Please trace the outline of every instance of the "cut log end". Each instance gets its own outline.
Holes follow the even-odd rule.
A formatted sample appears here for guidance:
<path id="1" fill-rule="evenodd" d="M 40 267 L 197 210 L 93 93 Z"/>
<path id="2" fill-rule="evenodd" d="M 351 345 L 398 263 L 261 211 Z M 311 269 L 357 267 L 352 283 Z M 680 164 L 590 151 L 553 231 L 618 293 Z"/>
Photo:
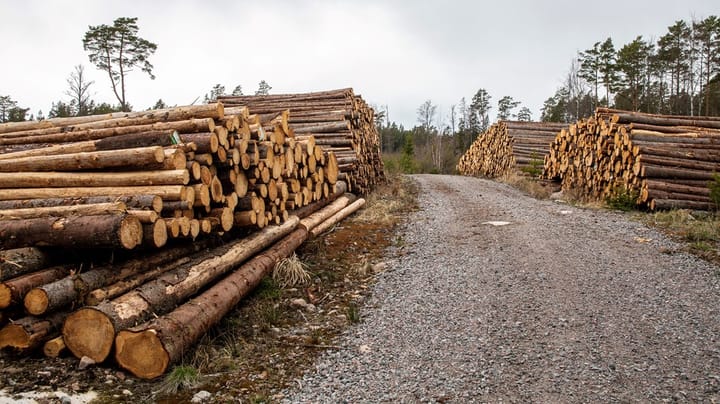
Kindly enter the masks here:
<path id="1" fill-rule="evenodd" d="M 46 342 L 43 347 L 43 352 L 46 357 L 53 358 L 57 358 L 62 352 L 66 347 L 64 340 L 62 336 L 57 337 L 52 339 Z"/>
<path id="2" fill-rule="evenodd" d="M 171 359 L 154 330 L 145 330 L 140 332 L 124 331 L 119 332 L 115 340 L 116 344 L 116 349 L 115 356 L 119 365 L 133 374 L 137 377 L 145 379 L 152 379 L 164 374 L 168 367 Z"/>
<path id="3" fill-rule="evenodd" d="M 42 289 L 38 288 L 34 288 L 27 293 L 24 299 L 24 304 L 27 311 L 29 313 L 36 316 L 44 314 L 47 310 L 49 305 L 49 299 L 47 293 Z"/>
<path id="4" fill-rule="evenodd" d="M 0 330 L 0 349 L 10 347 L 20 349 L 26 349 L 30 347 L 31 341 L 30 334 L 21 325 L 13 324 L 9 324 L 1 329 Z"/>
<path id="5" fill-rule="evenodd" d="M 85 356 L 90 358 L 97 363 L 103 362 L 109 355 L 112 347 L 115 335 L 115 329 L 111 320 L 103 313 L 93 308 L 82 308 L 68 316 L 63 326 L 62 333 L 66 344 L 68 348 L 76 357 L 81 358 Z"/>
<path id="6" fill-rule="evenodd" d="M 138 218 L 131 216 L 127 216 L 121 225 L 119 231 L 119 239 L 122 246 L 127 249 L 132 249 L 143 242 L 143 228 Z"/>
<path id="7" fill-rule="evenodd" d="M 0 283 L 0 309 L 9 307 L 12 302 L 12 294 L 11 290 L 6 284 L 2 283 Z"/>

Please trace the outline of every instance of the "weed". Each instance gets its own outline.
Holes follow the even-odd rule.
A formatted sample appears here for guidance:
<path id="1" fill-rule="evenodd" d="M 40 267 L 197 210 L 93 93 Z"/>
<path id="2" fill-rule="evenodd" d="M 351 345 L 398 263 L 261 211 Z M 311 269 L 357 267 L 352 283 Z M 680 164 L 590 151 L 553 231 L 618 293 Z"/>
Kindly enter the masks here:
<path id="1" fill-rule="evenodd" d="M 718 241 L 720 238 L 720 230 L 716 223 L 704 221 L 699 221 L 694 225 L 687 229 L 686 234 L 686 240 L 693 242 L 699 242 Z"/>
<path id="2" fill-rule="evenodd" d="M 252 404 L 263 404 L 269 402 L 267 397 L 265 395 L 261 394 L 256 394 L 251 397 L 250 396 L 249 402 Z"/>
<path id="3" fill-rule="evenodd" d="M 624 186 L 619 186 L 614 188 L 613 192 L 611 194 L 606 200 L 607 207 L 615 210 L 628 211 L 633 211 L 637 206 L 637 202 L 639 195 L 637 191 L 629 189 Z"/>
<path id="4" fill-rule="evenodd" d="M 275 280 L 271 277 L 267 277 L 262 279 L 256 290 L 256 295 L 260 297 L 265 299 L 276 300 L 280 298 L 282 294 L 282 291 Z"/>
<path id="5" fill-rule="evenodd" d="M 276 325 L 280 322 L 282 315 L 281 311 L 277 305 L 273 304 L 265 304 L 258 307 L 259 313 L 259 319 L 263 321 L 263 325 L 262 323 L 261 326 L 272 326 Z"/>
<path id="6" fill-rule="evenodd" d="M 704 241 L 696 241 L 691 244 L 691 249 L 694 250 L 702 252 L 708 252 L 712 250 L 713 246 L 710 244 Z"/>
<path id="7" fill-rule="evenodd" d="M 200 380 L 200 374 L 196 368 L 185 365 L 181 365 L 173 368 L 173 369 L 165 378 L 159 387 L 159 392 L 163 393 L 174 394 L 183 389 L 188 389 L 197 385 Z"/>
<path id="8" fill-rule="evenodd" d="M 347 308 L 346 311 L 346 315 L 348 319 L 349 322 L 355 324 L 359 323 L 361 319 L 358 307 L 354 303 L 350 303 Z"/>
<path id="9" fill-rule="evenodd" d="M 294 252 L 293 255 L 278 262 L 273 270 L 272 277 L 276 284 L 283 288 L 294 287 L 294 286 L 306 284 L 311 278 L 311 274 L 308 270 L 308 265 L 302 262 Z"/>

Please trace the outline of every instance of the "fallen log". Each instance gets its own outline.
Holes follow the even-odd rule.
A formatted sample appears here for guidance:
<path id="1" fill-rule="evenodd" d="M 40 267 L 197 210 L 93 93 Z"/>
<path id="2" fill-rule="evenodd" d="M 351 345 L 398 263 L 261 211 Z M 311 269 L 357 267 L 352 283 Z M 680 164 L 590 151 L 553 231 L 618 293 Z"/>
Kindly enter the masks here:
<path id="1" fill-rule="evenodd" d="M 310 237 L 316 237 L 337 224 L 351 214 L 355 212 L 361 208 L 365 203 L 365 199 L 360 198 L 336 213 L 321 223 L 314 227 L 310 231 Z"/>
<path id="2" fill-rule="evenodd" d="M 52 217 L 56 218 L 80 215 L 88 216 L 121 214 L 127 211 L 125 204 L 121 202 L 116 202 L 112 203 L 107 203 L 80 205 L 59 206 L 34 208 L 8 209 L 0 210 L 0 221 L 7 220 L 42 218 Z"/>
<path id="3" fill-rule="evenodd" d="M 37 171 L 66 171 L 124 167 L 130 166 L 134 167 L 151 166 L 157 166 L 165 161 L 165 156 L 162 146 L 92 152 L 84 152 L 58 155 L 25 157 L 1 160 L 0 172 Z"/>
<path id="4" fill-rule="evenodd" d="M 13 189 L 0 189 L 0 201 L 31 199 L 54 199 L 102 197 L 107 198 L 106 201 L 112 201 L 113 198 L 123 197 L 127 197 L 131 198 L 137 195 L 150 195 L 159 197 L 163 200 L 177 201 L 182 200 L 191 200 L 187 193 L 190 188 L 179 185 L 165 185 L 163 186 L 114 187 L 93 187 L 89 188 L 81 187 L 59 188 L 35 188 Z M 194 203 L 194 192 L 192 199 Z"/>
<path id="5" fill-rule="evenodd" d="M 57 336 L 61 326 L 68 312 L 59 312 L 42 318 L 34 317 L 24 317 L 11 323 L 0 329 L 0 349 L 11 348 L 21 352 L 27 352 L 39 348 L 46 341 Z"/>
<path id="6" fill-rule="evenodd" d="M 161 212 L 163 208 L 163 198 L 157 195 L 141 195 L 115 196 L 77 197 L 59 198 L 30 199 L 8 200 L 0 201 L 0 209 L 10 209 L 33 208 L 64 206 L 89 204 L 123 202 L 127 208 L 142 209 L 151 209 L 157 212 Z"/>
<path id="7" fill-rule="evenodd" d="M 170 170 L 119 172 L 24 172 L 0 173 L 0 188 L 35 188 L 84 187 L 144 186 L 163 185 L 187 185 L 190 179 L 189 170 L 183 169 L 181 170 Z"/>

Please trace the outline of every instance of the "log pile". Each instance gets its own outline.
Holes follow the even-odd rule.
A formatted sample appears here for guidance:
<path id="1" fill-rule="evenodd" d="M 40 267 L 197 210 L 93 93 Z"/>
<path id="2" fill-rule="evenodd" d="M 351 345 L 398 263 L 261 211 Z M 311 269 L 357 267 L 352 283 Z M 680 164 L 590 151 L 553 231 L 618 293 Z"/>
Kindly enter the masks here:
<path id="1" fill-rule="evenodd" d="M 366 195 L 375 185 L 384 180 L 384 170 L 380 152 L 380 138 L 374 123 L 374 112 L 362 98 L 354 93 L 351 88 L 343 89 L 309 93 L 259 96 L 222 96 L 217 99 L 228 106 L 245 106 L 261 116 L 273 116 L 289 110 L 287 125 L 290 132 L 294 134 L 296 139 L 301 140 L 314 136 L 316 145 L 320 146 L 325 152 L 334 152 L 338 160 L 340 174 L 339 178 L 347 182 L 350 191 Z"/>
<path id="2" fill-rule="evenodd" d="M 716 207 L 711 199 L 708 184 L 713 181 L 713 176 L 720 168 L 720 117 L 699 117 L 655 115 L 602 108 L 598 108 L 594 116 L 577 122 L 562 130 L 553 142 L 550 152 L 545 161 L 544 177 L 561 181 L 563 190 L 568 191 L 585 200 L 606 200 L 620 191 L 636 196 L 638 205 L 652 210 L 673 208 L 712 209 Z"/>
<path id="3" fill-rule="evenodd" d="M 461 175 L 478 176 L 493 178 L 502 176 L 510 172 L 518 171 L 537 176 L 541 173 L 545 155 L 549 152 L 549 146 L 558 132 L 564 125 L 552 123 L 501 121 L 491 126 L 485 133 L 480 134 L 464 155 L 460 159 L 456 168 Z"/>
<path id="4" fill-rule="evenodd" d="M 100 364 L 111 354 L 117 333 L 183 306 L 188 299 L 200 299 L 215 307 L 213 314 L 197 316 L 173 325 L 192 335 L 181 335 L 182 343 L 172 341 L 170 364 L 258 282 L 243 281 L 247 275 L 240 275 L 243 286 L 221 295 L 201 291 L 215 291 L 227 276 L 247 260 L 255 277 L 265 275 L 278 259 L 292 252 L 300 243 L 361 206 L 345 194 L 348 185 L 339 179 L 344 161 L 336 157 L 335 150 L 323 150 L 312 135 L 297 135 L 289 128 L 286 111 L 252 115 L 247 107 L 228 107 L 216 104 L 0 125 L 0 347 L 25 354 L 42 347 L 47 356 L 56 356 L 64 349 Z M 132 372 L 144 377 L 151 373 L 133 364 Z M 103 255 L 97 251 L 118 251 Z"/>

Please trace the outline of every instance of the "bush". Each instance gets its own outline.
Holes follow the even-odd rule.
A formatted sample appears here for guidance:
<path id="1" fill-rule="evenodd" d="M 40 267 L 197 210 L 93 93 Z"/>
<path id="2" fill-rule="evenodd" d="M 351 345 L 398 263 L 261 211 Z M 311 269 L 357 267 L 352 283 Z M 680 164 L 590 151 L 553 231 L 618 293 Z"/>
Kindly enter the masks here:
<path id="1" fill-rule="evenodd" d="M 640 194 L 636 191 L 631 190 L 624 186 L 618 186 L 606 200 L 607 206 L 612 209 L 624 211 L 629 211 L 634 210 L 637 206 L 637 201 Z"/>

